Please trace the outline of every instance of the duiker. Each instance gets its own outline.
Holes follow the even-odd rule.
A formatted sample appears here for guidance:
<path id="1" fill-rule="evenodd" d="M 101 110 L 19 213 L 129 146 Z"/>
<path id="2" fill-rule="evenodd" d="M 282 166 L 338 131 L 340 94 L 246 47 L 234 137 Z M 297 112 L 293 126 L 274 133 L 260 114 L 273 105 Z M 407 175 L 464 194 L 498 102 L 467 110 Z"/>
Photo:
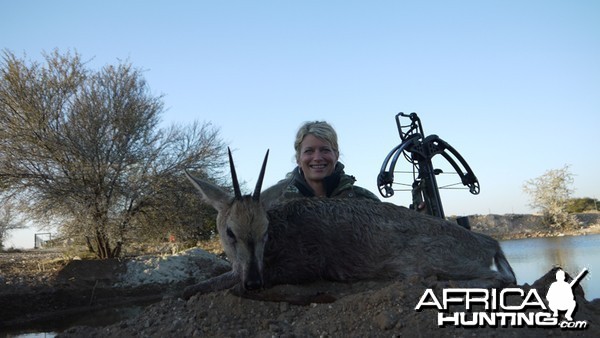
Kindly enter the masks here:
<path id="1" fill-rule="evenodd" d="M 230 272 L 189 287 L 183 292 L 186 299 L 195 294 L 230 288 L 239 282 L 242 289 L 249 290 L 277 284 L 294 284 L 322 279 L 336 281 L 353 281 L 367 279 L 399 279 L 416 275 L 424 277 L 435 276 L 439 279 L 456 281 L 467 287 L 500 287 L 516 282 L 515 276 L 497 241 L 488 236 L 470 231 L 452 222 L 415 212 L 407 208 L 388 203 L 357 199 L 301 198 L 274 203 L 281 187 L 275 186 L 260 194 L 268 155 L 267 151 L 253 195 L 242 196 L 230 151 L 229 153 L 234 193 L 234 197 L 211 183 L 195 178 L 187 173 L 189 179 L 199 191 L 203 199 L 218 211 L 217 228 L 223 248 L 232 265 Z M 495 263 L 497 271 L 490 268 Z"/>

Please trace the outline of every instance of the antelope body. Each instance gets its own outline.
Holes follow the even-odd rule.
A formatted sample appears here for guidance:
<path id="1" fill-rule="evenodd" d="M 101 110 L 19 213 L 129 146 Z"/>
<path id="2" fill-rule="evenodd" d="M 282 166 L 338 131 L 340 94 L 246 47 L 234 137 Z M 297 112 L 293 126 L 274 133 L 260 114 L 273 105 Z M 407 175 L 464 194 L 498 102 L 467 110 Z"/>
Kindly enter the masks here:
<path id="1" fill-rule="evenodd" d="M 187 288 L 183 296 L 188 298 L 194 294 L 229 288 L 239 283 L 243 289 L 248 290 L 279 284 L 295 284 L 322 279 L 336 281 L 353 281 L 367 279 L 400 279 L 416 275 L 424 277 L 436 275 L 439 279 L 460 281 L 471 287 L 500 287 L 516 282 L 514 274 L 497 241 L 486 235 L 475 233 L 451 222 L 389 203 L 355 199 L 307 198 L 294 199 L 274 204 L 277 188 L 265 190 L 266 200 L 261 200 L 260 191 L 268 154 L 265 158 L 258 182 L 253 195 L 241 195 L 230 152 L 230 160 L 235 196 L 231 196 L 213 184 L 195 178 L 188 173 L 188 177 L 200 192 L 203 199 L 218 210 L 217 227 L 223 248 L 232 265 L 232 271 Z M 496 265 L 497 271 L 491 269 L 492 262 Z"/>

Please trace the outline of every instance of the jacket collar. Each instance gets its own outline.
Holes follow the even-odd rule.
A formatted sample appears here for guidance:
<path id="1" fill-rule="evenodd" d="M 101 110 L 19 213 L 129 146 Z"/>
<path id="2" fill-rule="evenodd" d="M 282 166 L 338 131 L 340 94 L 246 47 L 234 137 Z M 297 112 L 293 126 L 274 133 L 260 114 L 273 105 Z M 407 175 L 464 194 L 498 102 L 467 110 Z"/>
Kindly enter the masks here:
<path id="1" fill-rule="evenodd" d="M 344 175 L 344 166 L 341 162 L 337 162 L 336 166 L 333 173 L 323 179 L 327 197 L 331 197 L 332 193 L 336 190 L 340 182 L 342 175 Z M 301 194 L 307 197 L 311 197 L 315 196 L 315 192 L 308 184 L 305 179 L 302 169 L 298 166 L 293 172 L 294 178 L 293 184 L 297 187 Z"/>

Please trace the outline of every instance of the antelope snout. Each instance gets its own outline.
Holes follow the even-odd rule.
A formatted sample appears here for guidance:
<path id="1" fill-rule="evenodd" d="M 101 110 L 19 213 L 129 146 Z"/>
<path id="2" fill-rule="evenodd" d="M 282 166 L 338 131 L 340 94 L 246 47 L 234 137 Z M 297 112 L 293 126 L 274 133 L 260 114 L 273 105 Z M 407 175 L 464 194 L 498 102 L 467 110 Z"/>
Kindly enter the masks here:
<path id="1" fill-rule="evenodd" d="M 262 282 L 259 280 L 248 280 L 244 283 L 244 287 L 245 289 L 250 291 L 260 289 L 263 287 Z"/>
<path id="2" fill-rule="evenodd" d="M 253 261 L 250 265 L 244 280 L 243 285 L 246 290 L 256 290 L 262 288 L 264 283 L 263 282 L 262 273 L 258 265 Z"/>

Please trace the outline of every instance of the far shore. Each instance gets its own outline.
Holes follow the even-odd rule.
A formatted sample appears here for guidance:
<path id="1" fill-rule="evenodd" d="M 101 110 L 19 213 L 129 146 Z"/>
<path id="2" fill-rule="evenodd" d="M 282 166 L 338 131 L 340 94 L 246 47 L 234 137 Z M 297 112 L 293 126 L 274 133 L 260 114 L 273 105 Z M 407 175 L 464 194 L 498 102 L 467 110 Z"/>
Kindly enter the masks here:
<path id="1" fill-rule="evenodd" d="M 578 222 L 578 226 L 571 229 L 567 229 L 551 228 L 543 224 L 542 216 L 538 215 L 524 214 L 516 214 L 496 215 L 492 214 L 486 215 L 476 215 L 468 216 L 471 229 L 476 232 L 484 233 L 498 240 L 508 240 L 528 238 L 571 236 L 578 236 L 596 234 L 600 234 L 600 213 L 582 213 L 578 214 L 574 214 Z"/>
<path id="2" fill-rule="evenodd" d="M 530 238 L 558 237 L 565 236 L 580 236 L 600 234 L 600 224 L 596 224 L 585 228 L 576 229 L 572 230 L 550 230 L 546 232 L 520 233 L 506 234 L 506 236 L 499 237 L 495 236 L 496 240 L 512 240 Z"/>

